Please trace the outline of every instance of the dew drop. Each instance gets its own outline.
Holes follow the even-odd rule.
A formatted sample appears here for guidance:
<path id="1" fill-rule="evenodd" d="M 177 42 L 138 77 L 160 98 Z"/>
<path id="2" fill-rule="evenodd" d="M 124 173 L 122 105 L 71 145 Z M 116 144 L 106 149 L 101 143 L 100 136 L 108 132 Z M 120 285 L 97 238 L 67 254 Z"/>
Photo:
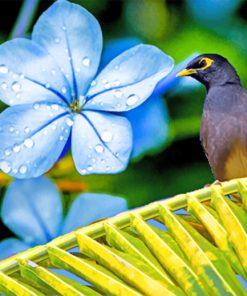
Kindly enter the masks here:
<path id="1" fill-rule="evenodd" d="M 55 43 L 59 44 L 60 43 L 60 39 L 58 38 L 56 38 L 55 41 Z"/>
<path id="2" fill-rule="evenodd" d="M 27 166 L 25 165 L 21 165 L 19 169 L 19 173 L 22 174 L 26 174 L 27 170 Z"/>
<path id="3" fill-rule="evenodd" d="M 94 87 L 96 84 L 96 80 L 94 80 L 91 82 L 91 86 Z"/>
<path id="4" fill-rule="evenodd" d="M 95 146 L 95 148 L 96 152 L 101 154 L 102 153 L 104 152 L 104 147 L 101 145 L 99 144 Z"/>
<path id="5" fill-rule="evenodd" d="M 111 84 L 109 83 L 110 82 L 105 79 L 101 82 L 103 82 L 104 86 L 105 89 L 109 89 L 111 86 Z"/>
<path id="6" fill-rule="evenodd" d="M 112 133 L 109 131 L 104 131 L 101 135 L 102 140 L 105 142 L 111 142 L 111 141 L 113 137 Z"/>
<path id="7" fill-rule="evenodd" d="M 67 91 L 66 87 L 62 87 L 61 90 L 61 91 L 64 95 Z"/>
<path id="8" fill-rule="evenodd" d="M 3 74 L 9 73 L 8 72 L 8 67 L 7 69 L 6 65 L 2 64 L 1 66 L 0 64 L 0 73 Z"/>
<path id="9" fill-rule="evenodd" d="M 43 133 L 45 135 L 49 134 L 48 133 L 47 130 L 44 130 Z"/>
<path id="10" fill-rule="evenodd" d="M 81 171 L 80 169 L 80 173 L 83 175 L 85 175 L 87 173 L 86 169 L 82 169 Z"/>
<path id="11" fill-rule="evenodd" d="M 67 118 L 66 121 L 66 123 L 69 127 L 73 125 L 74 122 L 73 121 L 71 118 Z"/>
<path id="12" fill-rule="evenodd" d="M 30 132 L 30 128 L 29 127 L 25 127 L 24 130 L 25 133 L 29 133 Z"/>
<path id="13" fill-rule="evenodd" d="M 117 70 L 119 70 L 119 65 L 116 65 L 115 68 Z"/>
<path id="14" fill-rule="evenodd" d="M 63 25 L 62 28 L 62 30 L 66 31 L 65 30 L 67 29 L 66 26 Z"/>
<path id="15" fill-rule="evenodd" d="M 11 150 L 10 149 L 6 149 L 4 152 L 5 155 L 8 156 L 11 154 Z"/>
<path id="16" fill-rule="evenodd" d="M 52 124 L 51 127 L 52 130 L 56 130 L 57 126 L 54 124 Z"/>
<path id="17" fill-rule="evenodd" d="M 40 105 L 36 103 L 33 105 L 33 109 L 38 110 L 40 107 Z"/>
<path id="18" fill-rule="evenodd" d="M 121 98 L 123 95 L 122 91 L 120 90 L 115 90 L 114 95 L 116 98 Z"/>
<path id="19" fill-rule="evenodd" d="M 52 75 L 56 75 L 56 70 L 54 69 L 52 69 L 51 72 Z"/>
<path id="20" fill-rule="evenodd" d="M 12 83 L 11 88 L 14 92 L 19 92 L 21 90 L 21 86 L 20 83 L 19 83 L 16 81 Z"/>
<path id="21" fill-rule="evenodd" d="M 34 110 L 38 110 L 40 107 L 41 106 L 37 103 L 35 103 L 34 105 L 33 103 L 33 108 Z"/>
<path id="22" fill-rule="evenodd" d="M 84 57 L 82 61 L 82 64 L 86 67 L 90 66 L 91 62 L 91 61 L 88 57 Z"/>
<path id="23" fill-rule="evenodd" d="M 20 133 L 19 129 L 18 131 L 17 129 L 15 132 L 16 135 L 19 135 Z"/>
<path id="24" fill-rule="evenodd" d="M 76 66 L 75 71 L 79 73 L 81 70 L 78 66 L 77 68 Z"/>
<path id="25" fill-rule="evenodd" d="M 21 146 L 19 145 L 14 145 L 12 149 L 15 153 L 17 153 L 21 150 Z"/>
<path id="26" fill-rule="evenodd" d="M 1 84 L 1 88 L 4 90 L 7 89 L 7 83 L 6 82 L 2 82 Z"/>
<path id="27" fill-rule="evenodd" d="M 120 85 L 120 81 L 119 80 L 115 80 L 114 83 L 115 86 L 119 86 Z"/>
<path id="28" fill-rule="evenodd" d="M 57 111 L 59 108 L 60 107 L 56 104 L 52 104 L 51 107 L 53 110 Z"/>
<path id="29" fill-rule="evenodd" d="M 59 138 L 60 141 L 63 141 L 64 139 L 63 135 L 62 137 L 61 135 Z"/>
<path id="30" fill-rule="evenodd" d="M 87 168 L 88 171 L 92 171 L 93 169 L 93 168 L 90 164 Z"/>
<path id="31" fill-rule="evenodd" d="M 25 147 L 30 148 L 32 148 L 34 145 L 34 141 L 32 139 L 28 138 L 29 139 L 25 139 L 24 142 Z"/>
<path id="32" fill-rule="evenodd" d="M 11 171 L 11 164 L 7 161 L 3 161 L 0 163 L 0 167 L 3 172 L 7 174 L 8 173 Z"/>
<path id="33" fill-rule="evenodd" d="M 17 168 L 13 169 L 13 173 L 15 174 L 19 171 L 16 169 Z"/>
<path id="34" fill-rule="evenodd" d="M 9 130 L 11 133 L 14 132 L 14 127 L 10 127 Z"/>
<path id="35" fill-rule="evenodd" d="M 50 88 L 50 84 L 48 83 L 46 83 L 45 86 L 46 88 Z"/>
<path id="36" fill-rule="evenodd" d="M 138 102 L 139 98 L 138 96 L 133 94 L 134 95 L 130 95 L 127 99 L 126 103 L 128 106 L 132 106 L 136 104 Z"/>

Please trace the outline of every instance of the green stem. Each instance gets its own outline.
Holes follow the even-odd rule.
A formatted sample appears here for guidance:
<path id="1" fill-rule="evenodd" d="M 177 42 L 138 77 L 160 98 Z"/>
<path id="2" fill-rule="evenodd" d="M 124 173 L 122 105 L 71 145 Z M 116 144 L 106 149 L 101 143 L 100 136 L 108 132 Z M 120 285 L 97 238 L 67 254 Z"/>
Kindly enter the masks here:
<path id="1" fill-rule="evenodd" d="M 11 32 L 9 38 L 10 39 L 21 37 L 22 37 L 26 34 L 30 27 L 32 23 L 39 4 L 39 0 L 24 0 L 19 14 Z"/>

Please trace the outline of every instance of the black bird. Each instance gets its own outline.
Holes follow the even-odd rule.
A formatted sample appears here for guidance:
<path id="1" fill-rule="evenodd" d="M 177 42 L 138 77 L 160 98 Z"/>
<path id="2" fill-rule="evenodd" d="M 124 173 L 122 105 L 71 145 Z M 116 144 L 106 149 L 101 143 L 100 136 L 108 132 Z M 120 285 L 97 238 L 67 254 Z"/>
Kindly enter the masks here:
<path id="1" fill-rule="evenodd" d="M 220 181 L 224 181 L 234 178 L 247 177 L 247 91 L 242 87 L 240 79 L 234 67 L 229 63 L 227 59 L 217 54 L 204 54 L 197 57 L 190 62 L 184 70 L 177 74 L 177 76 L 190 76 L 205 85 L 207 92 L 204 104 L 202 120 L 201 125 L 200 138 L 213 173 L 216 179 Z"/>

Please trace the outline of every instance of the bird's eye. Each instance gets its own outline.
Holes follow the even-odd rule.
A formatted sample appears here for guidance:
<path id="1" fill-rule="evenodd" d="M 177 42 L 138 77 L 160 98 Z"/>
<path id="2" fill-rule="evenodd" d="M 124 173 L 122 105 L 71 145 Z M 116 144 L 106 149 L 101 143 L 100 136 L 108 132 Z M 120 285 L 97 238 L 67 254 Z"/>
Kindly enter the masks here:
<path id="1" fill-rule="evenodd" d="M 206 66 L 207 64 L 205 60 L 201 60 L 199 64 L 200 66 L 200 68 L 202 68 Z"/>

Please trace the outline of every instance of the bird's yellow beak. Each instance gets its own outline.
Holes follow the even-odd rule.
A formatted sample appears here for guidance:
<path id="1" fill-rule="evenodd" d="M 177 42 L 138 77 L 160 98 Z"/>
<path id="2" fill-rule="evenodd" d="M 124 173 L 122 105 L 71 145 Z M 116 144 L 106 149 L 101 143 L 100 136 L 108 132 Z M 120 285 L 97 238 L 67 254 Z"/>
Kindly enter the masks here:
<path id="1" fill-rule="evenodd" d="M 193 74 L 196 74 L 197 73 L 196 69 L 183 69 L 183 70 L 179 72 L 176 76 L 176 77 L 183 76 L 189 76 Z"/>

